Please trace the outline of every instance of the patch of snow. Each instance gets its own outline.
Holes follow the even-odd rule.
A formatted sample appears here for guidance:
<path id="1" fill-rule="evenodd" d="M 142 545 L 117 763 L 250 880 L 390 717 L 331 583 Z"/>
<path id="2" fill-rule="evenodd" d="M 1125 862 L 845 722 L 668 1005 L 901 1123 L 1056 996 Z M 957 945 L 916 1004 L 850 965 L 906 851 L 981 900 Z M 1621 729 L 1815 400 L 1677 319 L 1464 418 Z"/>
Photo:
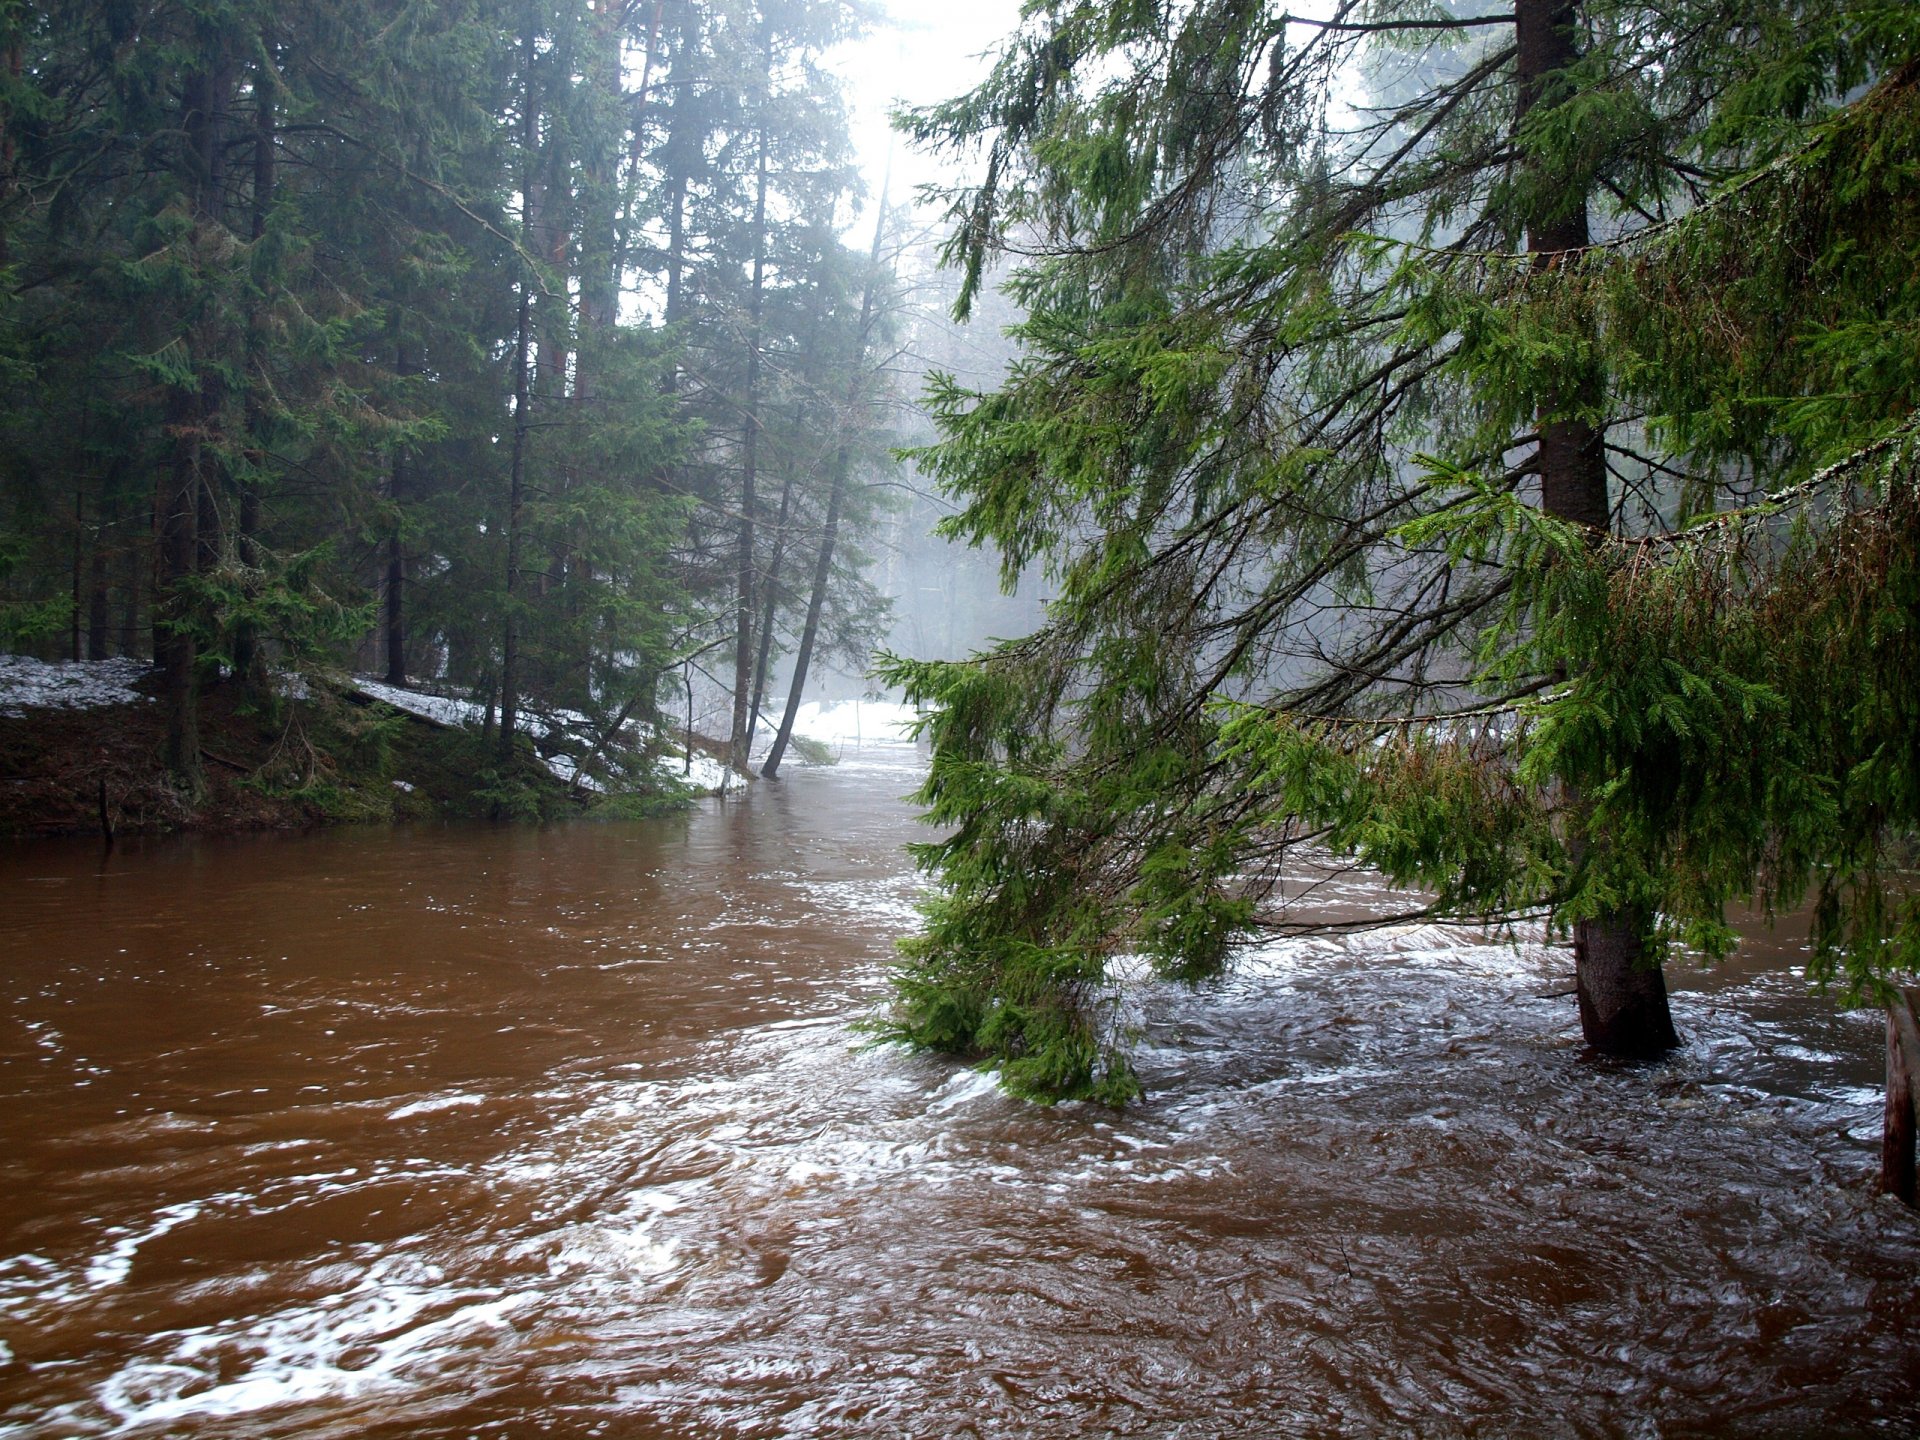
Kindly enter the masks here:
<path id="1" fill-rule="evenodd" d="M 715 759 L 702 753 L 692 755 L 690 765 L 683 759 L 670 759 L 663 762 L 666 773 L 706 793 L 720 794 L 740 787 L 744 782 L 738 774 Z"/>
<path id="2" fill-rule="evenodd" d="M 483 722 L 484 708 L 474 702 L 402 688 L 357 675 L 353 682 L 359 690 L 398 709 L 447 725 L 474 728 Z"/>
<path id="3" fill-rule="evenodd" d="M 559 779 L 570 784 L 574 783 L 579 767 L 575 756 L 564 754 L 555 754 L 544 759 L 545 766 Z M 579 776 L 577 784 L 583 789 L 596 792 L 604 792 L 606 786 L 590 775 Z"/>
<path id="4" fill-rule="evenodd" d="M 411 783 L 403 780 L 396 779 L 392 783 L 393 787 L 407 793 L 412 793 L 416 787 Z"/>
<path id="5" fill-rule="evenodd" d="M 133 685 L 151 671 L 147 662 L 130 656 L 97 661 L 48 663 L 22 656 L 0 654 L 0 715 L 19 717 L 31 709 L 90 709 L 153 700 L 136 692 Z"/>

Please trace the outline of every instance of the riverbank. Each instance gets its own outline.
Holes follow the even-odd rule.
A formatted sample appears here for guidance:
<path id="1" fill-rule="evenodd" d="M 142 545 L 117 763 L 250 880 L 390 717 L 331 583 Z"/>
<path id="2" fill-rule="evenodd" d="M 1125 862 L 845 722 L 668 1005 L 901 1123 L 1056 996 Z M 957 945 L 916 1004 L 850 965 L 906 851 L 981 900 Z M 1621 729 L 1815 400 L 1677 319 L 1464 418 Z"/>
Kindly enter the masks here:
<path id="1" fill-rule="evenodd" d="M 492 817 L 543 820 L 598 814 L 624 818 L 676 808 L 730 784 L 727 771 L 705 754 L 687 759 L 651 734 L 598 748 L 545 719 L 505 765 L 467 702 L 344 676 L 291 682 L 265 697 L 230 682 L 208 686 L 199 708 L 204 789 L 189 795 L 162 764 L 164 717 L 153 673 L 137 659 L 59 665 L 0 655 L 0 837 L 193 831 L 217 833 L 431 819 Z M 576 768 L 589 759 L 593 775 L 576 776 Z"/>

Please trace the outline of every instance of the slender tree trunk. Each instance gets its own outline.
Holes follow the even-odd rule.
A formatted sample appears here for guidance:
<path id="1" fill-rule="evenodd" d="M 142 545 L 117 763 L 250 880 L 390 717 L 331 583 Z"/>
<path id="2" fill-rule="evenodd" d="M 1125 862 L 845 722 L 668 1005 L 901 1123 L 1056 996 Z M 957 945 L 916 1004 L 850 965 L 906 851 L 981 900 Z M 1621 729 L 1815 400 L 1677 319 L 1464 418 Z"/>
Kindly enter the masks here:
<path id="1" fill-rule="evenodd" d="M 755 208 L 753 223 L 754 248 L 750 297 L 740 508 L 736 542 L 736 617 L 734 695 L 729 753 L 733 768 L 744 773 L 748 768 L 751 727 L 754 601 L 755 486 L 760 419 L 758 414 L 763 293 L 767 242 L 766 207 L 768 188 L 768 129 L 763 117 L 758 129 Z M 766 76 L 771 77 L 772 51 L 769 39 L 766 52 Z"/>
<path id="2" fill-rule="evenodd" d="M 256 585 L 262 558 L 257 538 L 263 521 L 259 473 L 266 462 L 265 371 L 269 346 L 266 307 L 258 298 L 250 304 L 247 333 L 247 385 L 244 420 L 247 437 L 247 464 L 240 479 L 236 531 L 237 555 L 250 595 Z M 265 236 L 276 187 L 276 120 L 273 82 L 264 65 L 256 71 L 252 186 L 249 240 L 258 247 Z M 264 680 L 264 666 L 259 652 L 257 627 L 245 619 L 237 625 L 232 643 L 236 678 L 248 689 L 258 689 Z M 269 37 L 261 36 L 262 48 L 270 48 Z"/>
<path id="3" fill-rule="evenodd" d="M 103 514 L 101 521 L 95 528 L 90 564 L 87 615 L 87 657 L 95 661 L 107 658 L 109 651 L 109 570 L 107 536 L 114 524 L 114 507 L 109 507 Z"/>
<path id="4" fill-rule="evenodd" d="M 851 463 L 851 444 L 844 437 L 836 455 L 827 511 L 823 524 L 820 548 L 816 556 L 809 603 L 783 717 L 760 775 L 776 780 L 802 700 L 831 577 L 837 530 Z M 857 334 L 854 372 L 849 379 L 843 426 L 853 424 L 867 378 L 863 373 L 876 304 L 890 174 L 881 187 Z"/>
<path id="5" fill-rule="evenodd" d="M 388 499 L 393 512 L 393 523 L 388 537 L 385 585 L 385 628 L 386 682 L 396 686 L 405 686 L 407 682 L 405 611 L 406 559 L 402 514 L 406 496 L 407 455 L 403 446 L 396 445 L 391 456 L 388 483 Z M 396 374 L 410 374 L 408 353 L 404 345 L 396 348 Z"/>
<path id="6" fill-rule="evenodd" d="M 102 506 L 99 520 L 94 529 L 90 568 L 87 614 L 87 657 L 95 661 L 107 658 L 110 652 L 110 547 L 107 538 L 117 530 L 121 506 L 119 498 L 124 462 L 117 460 L 109 467 L 102 489 Z"/>
<path id="7" fill-rule="evenodd" d="M 507 547 L 502 642 L 498 752 L 503 763 L 511 759 L 520 702 L 520 621 L 518 612 L 521 601 L 522 527 L 530 419 L 534 272 L 524 264 L 516 323 L 513 420 L 506 527 Z M 530 29 L 524 40 L 525 85 L 522 108 L 522 145 L 527 177 L 524 187 L 523 230 L 530 231 L 533 223 L 532 174 L 536 166 L 538 130 L 534 99 L 535 37 Z"/>
<path id="8" fill-rule="evenodd" d="M 795 655 L 794 670 L 785 709 L 773 742 L 760 773 L 763 779 L 776 779 L 791 738 L 817 639 L 831 572 L 832 558 L 850 462 L 849 448 L 843 445 L 837 457 L 822 534 L 821 545 L 816 557 L 808 608 L 799 645 Z"/>
<path id="9" fill-rule="evenodd" d="M 119 652 L 127 657 L 141 654 L 140 623 L 142 580 L 145 560 L 151 555 L 151 524 L 146 544 L 128 543 L 124 552 L 122 607 L 119 642 Z"/>
<path id="10" fill-rule="evenodd" d="M 164 471 L 160 507 L 160 539 L 155 589 L 154 624 L 155 661 L 162 671 L 166 726 L 164 757 L 168 769 L 190 793 L 198 793 L 204 782 L 200 771 L 197 720 L 197 651 L 189 626 L 191 616 L 181 582 L 192 573 L 198 548 L 199 493 L 201 482 L 198 436 L 182 432 L 175 440 L 170 466 Z M 189 393 L 177 390 L 169 406 L 169 421 L 178 432 L 198 431 L 199 407 Z"/>
<path id="11" fill-rule="evenodd" d="M 76 475 L 71 545 L 70 599 L 69 614 L 69 661 L 77 662 L 85 658 L 82 646 L 82 625 L 85 570 L 85 496 L 83 479 Z"/>
<path id="12" fill-rule="evenodd" d="M 1658 1054 L 1677 1044 L 1662 969 L 1648 954 L 1645 942 L 1650 917 L 1630 908 L 1575 923 L 1574 941 L 1577 993 L 1584 1038 L 1596 1050 L 1625 1057 Z M 1610 513 L 1602 430 L 1583 418 L 1544 419 L 1536 454 L 1543 509 L 1550 515 L 1590 527 L 1597 541 L 1608 532 Z M 1515 14 L 1520 118 L 1542 100 L 1551 101 L 1555 78 L 1577 60 L 1577 0 L 1518 0 Z M 1552 265 L 1556 254 L 1583 249 L 1590 240 L 1585 196 L 1542 196 L 1526 230 L 1527 246 L 1541 265 Z M 1585 833 L 1587 806 L 1579 795 L 1567 795 L 1567 809 L 1576 832 L 1570 845 L 1576 863 L 1583 863 L 1596 837 Z"/>
<path id="13" fill-rule="evenodd" d="M 750 752 L 761 708 L 764 702 L 781 569 L 784 557 L 786 532 L 791 505 L 793 486 L 792 465 L 784 469 L 771 556 L 762 585 L 763 594 L 753 682 L 752 699 L 748 720 L 747 747 Z"/>

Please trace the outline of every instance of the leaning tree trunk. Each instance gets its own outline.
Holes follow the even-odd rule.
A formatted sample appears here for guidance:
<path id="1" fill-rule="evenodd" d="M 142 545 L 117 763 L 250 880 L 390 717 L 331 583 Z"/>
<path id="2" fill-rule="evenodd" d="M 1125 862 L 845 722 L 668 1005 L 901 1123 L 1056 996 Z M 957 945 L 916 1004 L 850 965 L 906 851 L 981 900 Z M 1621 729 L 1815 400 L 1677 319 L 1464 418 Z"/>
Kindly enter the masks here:
<path id="1" fill-rule="evenodd" d="M 835 460 L 828 505 L 815 564 L 808 609 L 798 650 L 785 711 L 761 773 L 764 779 L 775 779 L 791 738 L 817 639 L 831 572 L 838 527 L 851 461 L 851 443 L 844 435 Z M 858 328 L 852 375 L 849 380 L 843 425 L 852 425 L 866 378 L 862 373 L 875 311 L 890 175 L 890 171 L 881 187 Z"/>
<path id="2" fill-rule="evenodd" d="M 1584 1039 L 1597 1050 L 1624 1057 L 1658 1054 L 1677 1044 L 1662 969 L 1645 944 L 1651 917 L 1633 908 L 1623 908 L 1574 924 L 1574 946 L 1577 994 Z M 1603 432 L 1583 418 L 1546 418 L 1540 426 L 1536 458 L 1544 512 L 1587 527 L 1596 543 L 1608 533 L 1610 516 Z M 1519 91 L 1517 119 L 1550 93 L 1554 78 L 1576 61 L 1577 0 L 1519 0 L 1515 14 Z M 1584 249 L 1590 242 L 1585 195 L 1555 197 L 1542 195 L 1526 228 L 1526 243 L 1539 265 L 1552 265 L 1559 254 Z M 1576 864 L 1584 861 L 1598 838 L 1585 830 L 1588 807 L 1576 793 L 1567 795 L 1573 833 L 1570 846 Z M 1550 403 L 1549 414 L 1568 407 Z"/>

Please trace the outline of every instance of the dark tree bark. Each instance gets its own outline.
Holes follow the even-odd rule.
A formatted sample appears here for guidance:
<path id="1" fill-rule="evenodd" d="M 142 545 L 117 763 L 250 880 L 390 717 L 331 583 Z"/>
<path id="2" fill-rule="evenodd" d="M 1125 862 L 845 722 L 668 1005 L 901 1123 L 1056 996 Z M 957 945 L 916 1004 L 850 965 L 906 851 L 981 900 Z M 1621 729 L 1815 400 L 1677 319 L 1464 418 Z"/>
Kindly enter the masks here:
<path id="1" fill-rule="evenodd" d="M 1626 1058 L 1659 1054 L 1677 1044 L 1662 970 L 1644 944 L 1650 917 L 1629 908 L 1575 923 L 1574 938 L 1577 995 L 1584 1038 L 1596 1050 Z M 1544 418 L 1535 459 L 1545 513 L 1589 527 L 1597 541 L 1608 532 L 1610 513 L 1602 430 L 1582 418 Z M 1552 102 L 1555 78 L 1577 60 L 1578 0 L 1518 0 L 1515 13 L 1519 90 L 1517 120 L 1542 101 Z M 1543 185 L 1525 229 L 1527 247 L 1541 265 L 1552 265 L 1554 255 L 1586 248 L 1590 239 L 1585 193 L 1556 195 Z M 1578 795 L 1569 794 L 1567 808 L 1576 832 L 1570 846 L 1576 863 L 1584 862 L 1593 838 L 1584 833 L 1587 809 Z M 1594 396 L 1563 397 L 1576 403 Z"/>

